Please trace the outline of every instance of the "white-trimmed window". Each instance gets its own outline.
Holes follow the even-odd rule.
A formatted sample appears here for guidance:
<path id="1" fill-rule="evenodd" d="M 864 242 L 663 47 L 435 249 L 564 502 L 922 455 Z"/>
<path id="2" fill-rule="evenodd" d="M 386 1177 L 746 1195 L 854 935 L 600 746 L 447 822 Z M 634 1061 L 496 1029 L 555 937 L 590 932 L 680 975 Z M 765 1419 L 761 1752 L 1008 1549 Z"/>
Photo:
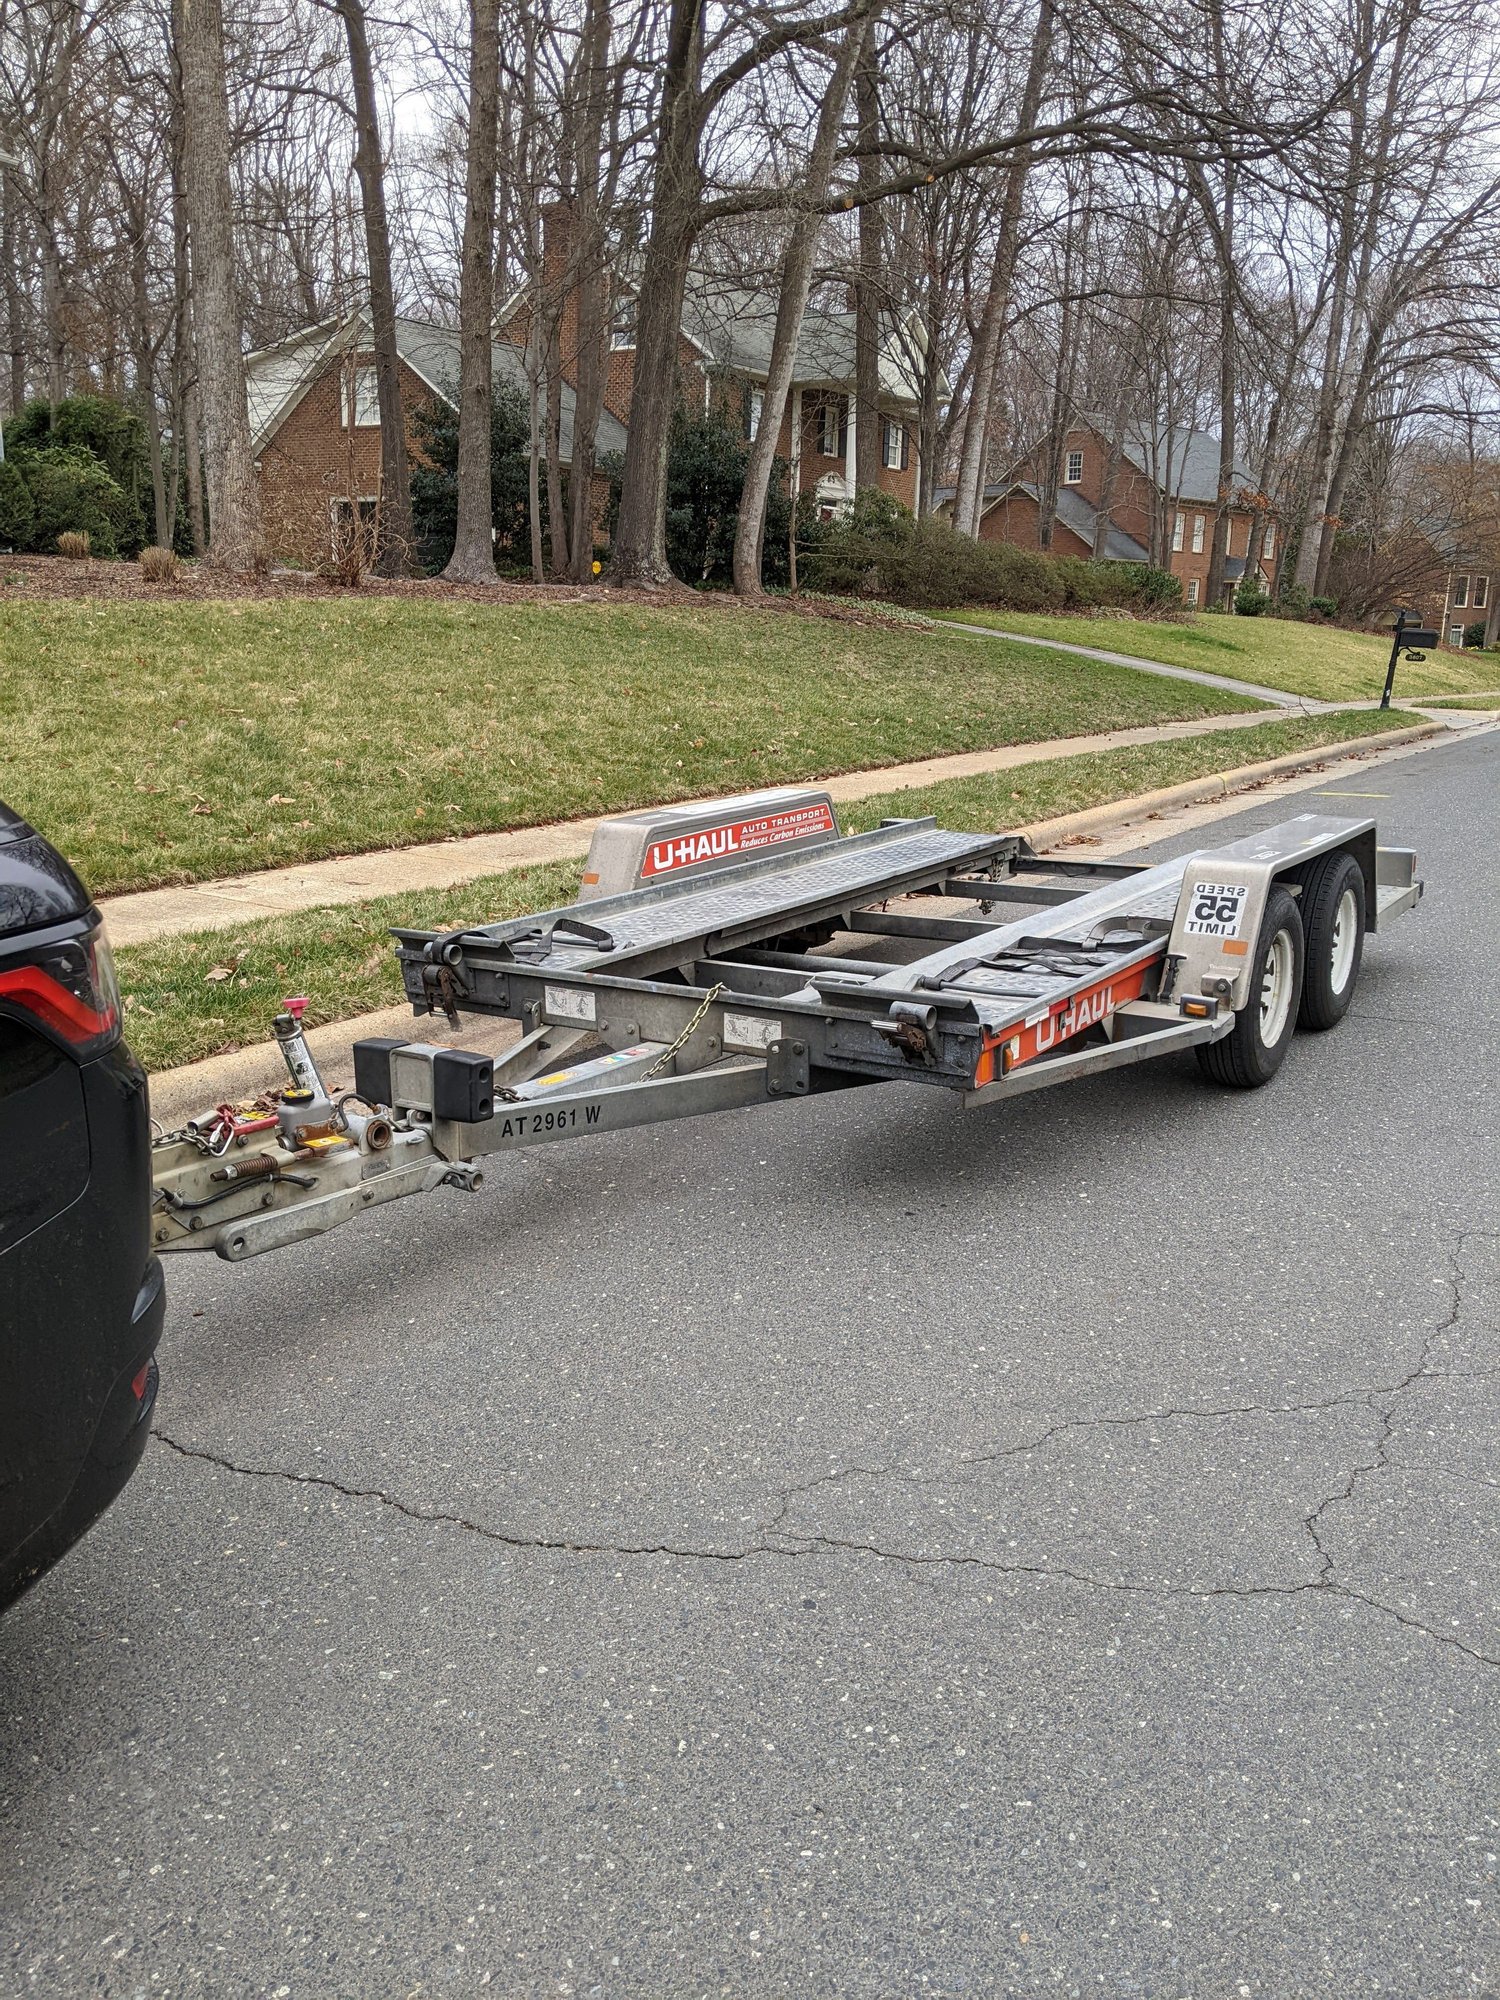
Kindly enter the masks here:
<path id="1" fill-rule="evenodd" d="M 881 433 L 882 441 L 882 463 L 886 469 L 900 471 L 907 470 L 909 463 L 909 433 L 906 425 L 891 419 L 882 419 Z"/>
<path id="2" fill-rule="evenodd" d="M 1083 477 L 1084 455 L 1082 450 L 1070 450 L 1067 454 L 1064 484 L 1075 485 L 1080 483 Z"/>
<path id="3" fill-rule="evenodd" d="M 822 457 L 843 458 L 847 450 L 847 406 L 844 397 L 825 396 L 819 408 L 818 431 L 818 446 Z"/>
<path id="4" fill-rule="evenodd" d="M 615 293 L 611 303 L 610 328 L 610 346 L 612 351 L 633 351 L 636 345 L 637 299 L 633 292 L 622 290 Z"/>
<path id="5" fill-rule="evenodd" d="M 1463 608 L 1467 606 L 1468 600 L 1468 577 L 1466 575 L 1455 578 L 1452 601 L 1454 608 Z"/>
<path id="6" fill-rule="evenodd" d="M 748 436 L 752 441 L 757 436 L 763 416 L 764 406 L 764 393 L 761 389 L 753 387 L 749 390 L 747 408 Z"/>
<path id="7" fill-rule="evenodd" d="M 1488 578 L 1476 576 L 1473 583 L 1472 604 L 1473 608 L 1480 609 L 1485 608 L 1487 604 L 1488 586 Z"/>
<path id="8" fill-rule="evenodd" d="M 1194 554 L 1202 553 L 1204 549 L 1205 537 L 1205 517 L 1200 514 L 1194 516 L 1191 547 Z"/>
<path id="9" fill-rule="evenodd" d="M 1268 521 L 1266 525 L 1263 542 L 1262 555 L 1264 559 L 1269 560 L 1274 554 L 1276 530 L 1276 525 L 1274 521 Z"/>
<path id="10" fill-rule="evenodd" d="M 1180 511 L 1175 514 L 1172 541 L 1172 552 L 1182 552 L 1184 545 L 1185 523 L 1185 517 Z"/>
<path id="11" fill-rule="evenodd" d="M 1187 580 L 1186 603 L 1190 606 L 1195 606 L 1199 603 L 1200 591 L 1200 580 L 1194 577 Z"/>
<path id="12" fill-rule="evenodd" d="M 1449 629 L 1449 645 L 1455 648 L 1463 650 L 1464 634 L 1464 626 L 1460 623 L 1453 623 Z"/>
<path id="13" fill-rule="evenodd" d="M 379 428 L 379 410 L 377 375 L 374 366 L 361 366 L 354 369 L 349 379 L 350 428 Z"/>

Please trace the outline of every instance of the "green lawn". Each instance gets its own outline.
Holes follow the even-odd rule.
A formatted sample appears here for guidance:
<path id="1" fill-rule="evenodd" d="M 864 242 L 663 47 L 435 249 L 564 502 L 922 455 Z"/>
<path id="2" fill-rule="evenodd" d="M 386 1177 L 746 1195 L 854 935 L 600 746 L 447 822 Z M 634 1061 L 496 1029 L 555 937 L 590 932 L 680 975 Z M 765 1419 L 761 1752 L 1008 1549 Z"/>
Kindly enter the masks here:
<path id="1" fill-rule="evenodd" d="M 1388 637 L 1287 620 L 1204 614 L 1182 623 L 961 610 L 937 615 L 1033 636 L 1051 638 L 1241 679 L 1319 700 L 1350 701 L 1380 696 L 1391 647 Z M 1399 662 L 1395 687 L 1397 700 L 1422 694 L 1461 693 L 1492 686 L 1497 676 L 1494 656 L 1433 652 L 1420 664 Z"/>
<path id="2" fill-rule="evenodd" d="M 357 904 L 321 908 L 121 949 L 118 955 L 128 1037 L 149 1069 L 160 1070 L 265 1039 L 281 996 L 292 989 L 309 997 L 308 1025 L 353 1017 L 403 998 L 387 927 L 393 924 L 453 928 L 567 903 L 577 892 L 580 862 L 508 871 L 449 891 L 397 894 Z M 842 810 L 846 830 L 861 830 L 888 816 L 936 815 L 947 825 L 985 830 L 1029 823 L 1280 754 L 1403 726 L 1405 720 L 1359 712 L 1273 721 L 1245 729 L 1042 762 L 991 776 L 890 793 Z"/>
<path id="3" fill-rule="evenodd" d="M 727 791 L 938 754 L 1240 709 L 1244 699 L 1002 643 L 985 649 L 951 634 L 868 627 L 786 612 L 584 604 L 523 606 L 354 598 L 153 604 L 15 601 L 0 605 L 0 797 L 33 819 L 100 894 Z"/>

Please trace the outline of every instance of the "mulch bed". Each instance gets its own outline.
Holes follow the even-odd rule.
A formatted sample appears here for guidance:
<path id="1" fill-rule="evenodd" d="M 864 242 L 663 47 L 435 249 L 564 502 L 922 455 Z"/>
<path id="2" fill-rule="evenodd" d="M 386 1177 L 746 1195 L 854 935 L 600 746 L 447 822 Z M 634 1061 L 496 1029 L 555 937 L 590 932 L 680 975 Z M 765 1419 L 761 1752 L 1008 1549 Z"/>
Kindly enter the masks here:
<path id="1" fill-rule="evenodd" d="M 166 584 L 150 581 L 135 562 L 32 555 L 0 556 L 0 603 L 9 598 L 135 602 L 314 599 L 341 600 L 388 598 L 497 605 L 638 604 L 660 608 L 668 605 L 732 612 L 745 607 L 727 593 L 693 591 L 683 586 L 654 590 L 497 580 L 493 586 L 456 583 L 437 578 L 389 579 L 372 576 L 353 587 L 306 572 L 274 567 L 265 577 L 227 575 L 205 564 L 184 562 L 177 581 Z M 760 608 L 854 624 L 886 627 L 895 621 L 853 600 L 848 605 L 801 601 L 772 596 L 762 600 Z"/>

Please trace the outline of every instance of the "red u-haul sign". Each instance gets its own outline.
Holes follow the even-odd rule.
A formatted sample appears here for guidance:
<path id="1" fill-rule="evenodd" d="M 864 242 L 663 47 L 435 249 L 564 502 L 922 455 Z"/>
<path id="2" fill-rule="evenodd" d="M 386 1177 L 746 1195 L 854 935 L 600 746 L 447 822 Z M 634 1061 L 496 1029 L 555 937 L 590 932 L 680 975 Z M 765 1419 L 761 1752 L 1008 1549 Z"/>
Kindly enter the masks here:
<path id="1" fill-rule="evenodd" d="M 975 1076 L 975 1087 L 997 1080 L 999 1076 L 1045 1054 L 1104 1019 L 1118 1007 L 1141 996 L 1153 965 L 1149 961 L 1106 976 L 1088 987 L 1030 1016 L 1021 1026 L 987 1033 Z"/>
<path id="2" fill-rule="evenodd" d="M 642 873 L 645 878 L 659 877 L 707 862 L 723 862 L 789 841 L 837 832 L 831 808 L 825 801 L 804 807 L 746 818 L 652 842 L 647 849 Z"/>

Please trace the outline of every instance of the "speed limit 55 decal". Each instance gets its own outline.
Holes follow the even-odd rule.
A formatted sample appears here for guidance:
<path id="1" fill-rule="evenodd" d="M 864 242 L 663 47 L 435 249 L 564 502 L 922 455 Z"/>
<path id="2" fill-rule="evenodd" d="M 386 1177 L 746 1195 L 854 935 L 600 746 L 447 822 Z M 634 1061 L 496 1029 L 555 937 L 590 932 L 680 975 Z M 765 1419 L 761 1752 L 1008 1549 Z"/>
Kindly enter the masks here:
<path id="1" fill-rule="evenodd" d="M 1184 928 L 1187 933 L 1201 936 L 1231 939 L 1239 937 L 1249 894 L 1248 884 L 1220 882 L 1199 882 L 1190 890 L 1191 904 Z"/>

